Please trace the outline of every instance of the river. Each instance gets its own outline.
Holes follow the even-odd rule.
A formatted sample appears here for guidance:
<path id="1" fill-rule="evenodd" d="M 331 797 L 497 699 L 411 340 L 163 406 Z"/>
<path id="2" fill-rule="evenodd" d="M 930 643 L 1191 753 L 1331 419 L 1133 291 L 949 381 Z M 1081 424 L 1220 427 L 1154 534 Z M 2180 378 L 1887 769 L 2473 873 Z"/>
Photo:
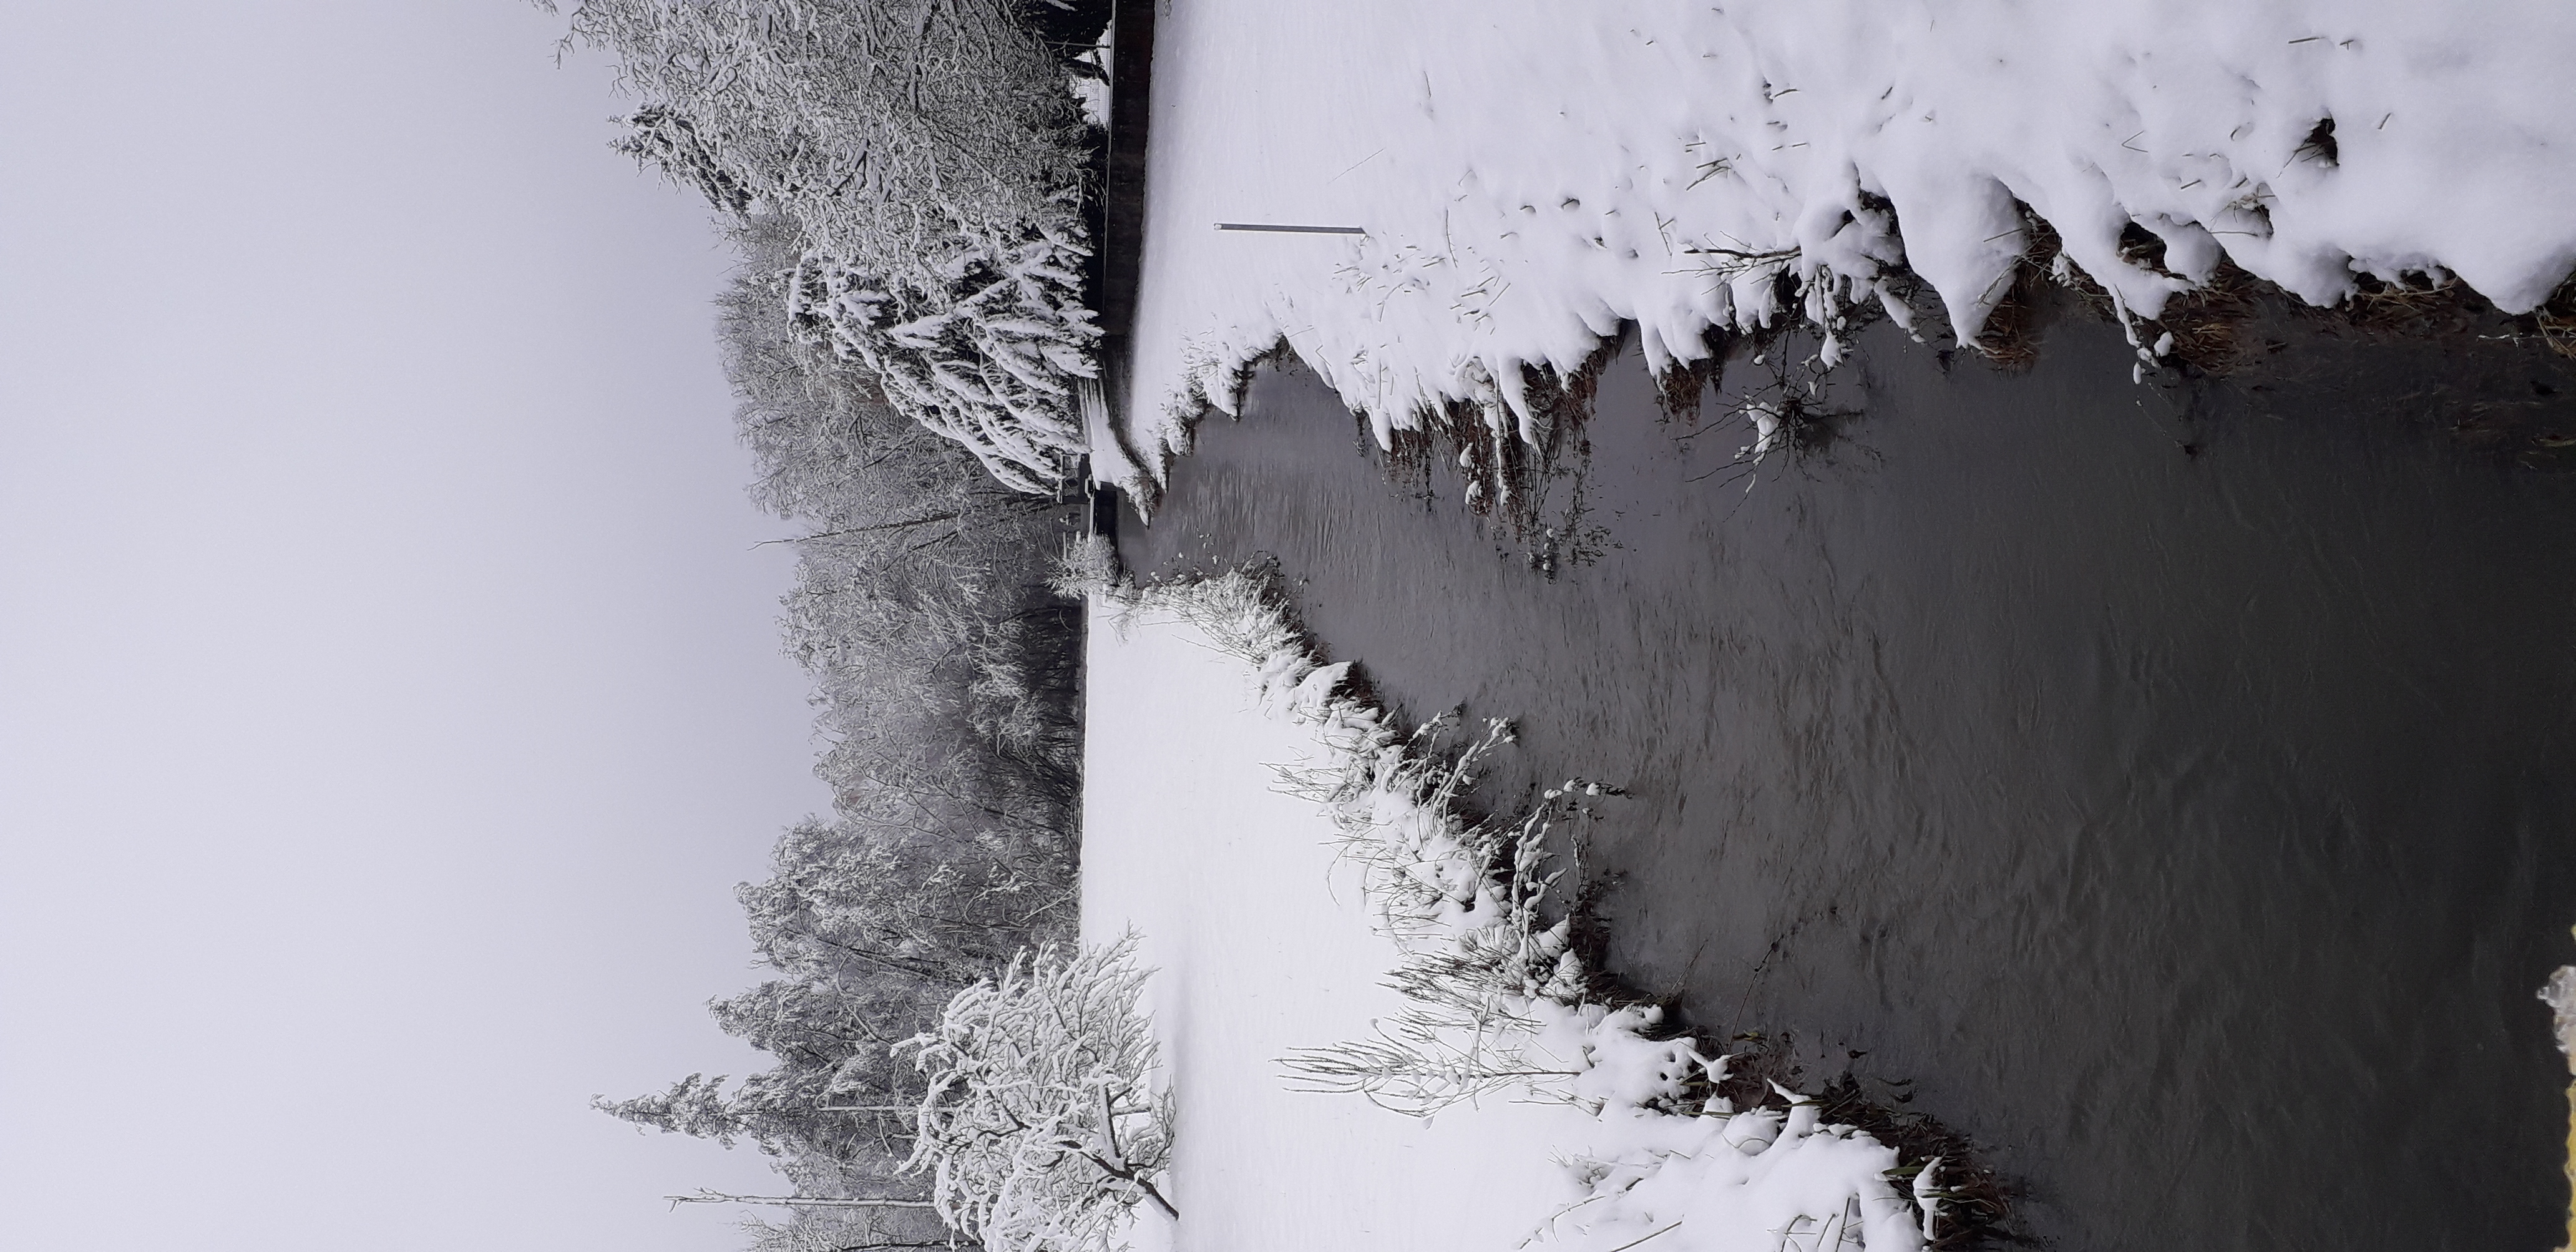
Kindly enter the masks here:
<path id="1" fill-rule="evenodd" d="M 1805 395 L 1805 351 L 1792 337 L 1754 364 L 1741 346 L 1696 415 L 1667 413 L 1632 351 L 1603 370 L 1591 419 L 1566 435 L 1528 535 L 1470 510 L 1450 452 L 1390 467 L 1327 388 L 1293 365 L 1259 375 L 1240 421 L 1210 418 L 1151 522 L 1120 521 L 1129 567 L 1156 574 L 1276 556 L 1327 651 L 1356 661 L 1405 710 L 1513 717 L 1521 733 L 1484 794 L 1504 806 L 1530 784 L 1575 774 L 1626 788 L 1590 832 L 1581 871 L 1599 886 L 1613 972 L 1709 1028 L 1787 1032 L 1818 1077 L 1842 1071 L 1973 1138 L 2017 1194 L 2012 1229 L 2061 1249 L 2548 1249 L 2559 1241 L 2567 1074 L 2533 990 L 2576 950 L 2576 638 L 2576 364 L 2465 331 L 2413 342 L 2353 337 L 2275 309 L 2249 334 L 2284 346 L 2230 379 L 2132 378 L 2117 328 L 2057 309 L 2034 366 L 2011 372 L 1874 327 L 1757 466 L 1734 397 Z"/>

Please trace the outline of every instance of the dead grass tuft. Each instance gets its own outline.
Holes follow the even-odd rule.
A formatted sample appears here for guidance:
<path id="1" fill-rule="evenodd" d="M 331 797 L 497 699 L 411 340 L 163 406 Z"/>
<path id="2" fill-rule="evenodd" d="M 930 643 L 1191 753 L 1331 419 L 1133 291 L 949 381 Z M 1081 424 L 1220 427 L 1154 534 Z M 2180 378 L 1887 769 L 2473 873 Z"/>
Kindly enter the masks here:
<path id="1" fill-rule="evenodd" d="M 2576 359 L 2576 275 L 2572 275 L 2555 290 L 2552 296 L 2532 317 L 2535 332 L 2554 353 Z"/>
<path id="2" fill-rule="evenodd" d="M 2208 282 L 2171 297 L 2161 317 L 2145 324 L 2141 337 L 2171 333 L 2175 345 L 2167 359 L 2213 375 L 2223 375 L 2251 361 L 2255 355 L 2242 332 L 2259 310 L 2262 284 L 2223 258 Z"/>
<path id="3" fill-rule="evenodd" d="M 2055 229 L 2025 206 L 2021 208 L 2027 245 L 2007 292 L 1998 300 L 1976 338 L 1968 343 L 2004 373 L 2024 373 L 2038 360 L 2045 303 L 2042 285 L 2052 283 L 2050 272 L 2064 247 Z"/>
<path id="4" fill-rule="evenodd" d="M 1699 419 L 1705 395 L 1722 384 L 1724 358 L 1729 346 L 1728 337 L 1715 330 L 1705 336 L 1705 354 L 1698 361 L 1686 362 L 1675 361 L 1655 379 L 1659 411 L 1666 422 L 1678 421 L 1685 425 L 1695 425 Z"/>
<path id="5" fill-rule="evenodd" d="M 2011 1188 L 1985 1161 L 1988 1154 L 1975 1143 L 1927 1115 L 1903 1107 L 1914 1099 L 1913 1080 L 1864 1080 L 1849 1070 L 1812 1086 L 1790 1037 L 1743 1033 L 1723 1041 L 1702 1037 L 1699 1046 L 1705 1055 L 1730 1055 L 1726 1082 L 1708 1088 L 1707 1095 L 1727 1097 L 1739 1111 L 1784 1103 L 1773 1084 L 1805 1093 L 1818 1104 L 1821 1122 L 1853 1126 L 1896 1150 L 1902 1163 L 1890 1176 L 1903 1190 L 1928 1162 L 1938 1160 L 1935 1193 L 1943 1204 L 1941 1229 L 1934 1248 L 1982 1247 L 2001 1242 L 2023 1242 L 2004 1226 L 2012 1211 Z"/>

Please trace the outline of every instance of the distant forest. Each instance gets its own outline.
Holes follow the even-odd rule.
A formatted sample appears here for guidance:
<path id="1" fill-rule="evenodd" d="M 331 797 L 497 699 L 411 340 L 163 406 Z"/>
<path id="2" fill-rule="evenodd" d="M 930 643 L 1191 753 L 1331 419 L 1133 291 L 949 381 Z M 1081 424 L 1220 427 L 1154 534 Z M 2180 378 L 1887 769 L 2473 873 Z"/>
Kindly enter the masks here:
<path id="1" fill-rule="evenodd" d="M 1077 394 L 1095 374 L 1090 260 L 1102 133 L 1084 119 L 1076 88 L 1098 78 L 1107 0 L 589 0 L 570 10 L 571 41 L 610 53 L 635 105 L 617 147 L 707 197 L 739 251 L 739 269 L 716 314 L 741 437 L 758 459 L 753 500 L 795 526 L 796 576 L 782 623 L 786 648 L 812 675 L 833 811 L 793 825 L 776 844 L 772 877 L 739 890 L 769 980 L 710 1006 L 721 1028 L 769 1054 L 774 1067 L 738 1081 L 692 1074 L 659 1093 L 598 1104 L 626 1121 L 770 1153 L 799 1197 L 920 1201 L 930 1184 L 904 1169 L 924 1079 L 892 1046 L 926 1029 L 956 992 L 998 972 L 1022 947 L 1074 937 L 1078 851 L 1080 606 L 1052 584 L 1082 509 L 1067 500 L 1085 440 Z M 948 1247 L 953 1236 L 926 1208 L 784 1205 L 746 1227 L 759 1250 Z"/>

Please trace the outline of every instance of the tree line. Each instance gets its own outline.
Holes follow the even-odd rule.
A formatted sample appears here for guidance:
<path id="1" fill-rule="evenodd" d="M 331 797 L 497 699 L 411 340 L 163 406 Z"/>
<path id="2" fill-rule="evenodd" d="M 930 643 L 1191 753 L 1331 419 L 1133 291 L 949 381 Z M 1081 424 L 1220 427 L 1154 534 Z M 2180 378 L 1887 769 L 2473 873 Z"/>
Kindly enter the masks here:
<path id="1" fill-rule="evenodd" d="M 756 460 L 752 499 L 789 525 L 798 562 L 781 621 L 785 648 L 811 676 L 832 812 L 797 822 L 778 839 L 769 878 L 738 890 L 767 977 L 755 988 L 710 1004 L 719 1026 L 769 1055 L 771 1068 L 736 1081 L 693 1074 L 656 1093 L 597 1104 L 636 1125 L 754 1147 L 774 1158 L 794 1199 L 747 1225 L 755 1249 L 798 1250 L 947 1246 L 956 1207 L 917 1152 L 934 1090 L 965 1089 L 900 1044 L 933 1034 L 963 994 L 1009 976 L 1019 953 L 1074 938 L 1078 850 L 1081 606 L 1049 585 L 1081 510 L 1062 497 L 1084 442 L 1075 389 L 1094 373 L 1089 258 L 1099 132 L 1085 125 L 1069 88 L 1107 19 L 1101 0 L 586 0 L 570 12 L 571 39 L 610 52 L 636 105 L 616 146 L 707 197 L 741 259 L 715 317 L 741 436 Z M 1125 1106 L 1098 1132 L 1117 1140 Z"/>

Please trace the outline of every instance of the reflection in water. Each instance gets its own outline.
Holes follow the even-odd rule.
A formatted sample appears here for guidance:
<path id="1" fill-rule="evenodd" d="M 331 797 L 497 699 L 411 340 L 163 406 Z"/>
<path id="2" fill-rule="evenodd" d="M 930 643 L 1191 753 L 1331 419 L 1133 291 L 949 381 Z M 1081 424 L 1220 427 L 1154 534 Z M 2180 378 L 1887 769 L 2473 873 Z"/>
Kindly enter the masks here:
<path id="1" fill-rule="evenodd" d="M 1603 777 L 1632 793 L 1585 849 L 1585 873 L 1604 885 L 1613 969 L 1710 1028 L 1788 1030 L 1819 1078 L 1843 1071 L 1981 1141 L 2023 1192 L 2018 1225 L 2065 1248 L 2548 1248 L 2569 1200 L 2560 1165 L 2561 1068 L 2535 988 L 2569 953 L 2576 894 L 2576 476 L 2556 473 L 2576 378 L 2511 343 L 2395 350 L 2307 340 L 2280 354 L 2317 374 L 2136 387 L 2115 329 L 2061 323 L 2031 371 L 2008 377 L 1877 328 L 1810 402 L 1794 357 L 1737 361 L 1698 416 L 1665 418 L 1633 354 L 1610 365 L 1527 541 L 1470 514 L 1449 461 L 1388 473 L 1326 390 L 1295 370 L 1263 375 L 1242 423 L 1207 423 L 1151 527 L 1121 525 L 1130 565 L 1146 573 L 1278 555 L 1322 640 L 1418 714 L 1452 705 L 1520 720 L 1523 748 L 1492 783 L 1497 804 L 1538 777 Z M 1730 407 L 1740 386 L 1805 403 L 1751 478 L 1736 458 L 1758 436 Z"/>

